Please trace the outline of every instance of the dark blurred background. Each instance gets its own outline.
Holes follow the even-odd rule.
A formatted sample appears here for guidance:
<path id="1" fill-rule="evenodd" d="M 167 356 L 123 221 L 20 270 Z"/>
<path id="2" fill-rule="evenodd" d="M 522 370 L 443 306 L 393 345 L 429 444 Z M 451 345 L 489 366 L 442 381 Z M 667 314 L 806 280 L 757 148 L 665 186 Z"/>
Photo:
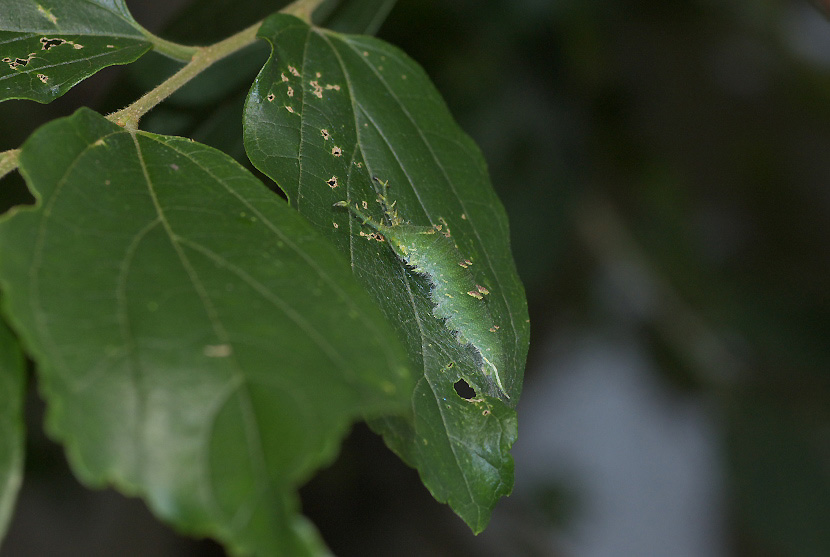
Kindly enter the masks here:
<path id="1" fill-rule="evenodd" d="M 582 0 L 399 0 L 378 33 L 424 65 L 461 124 L 479 143 L 490 165 L 493 182 L 510 215 L 514 255 L 527 290 L 533 334 L 519 421 L 515 495 L 501 502 L 487 531 L 475 538 L 448 508 L 433 501 L 412 470 L 405 467 L 364 426 L 356 426 L 339 460 L 302 490 L 304 509 L 339 556 L 815 556 L 830 555 L 830 25 L 807 0 L 690 0 L 586 2 Z M 15 520 L 0 553 L 5 556 L 223 555 L 216 543 L 181 538 L 154 520 L 140 501 L 80 487 L 66 468 L 61 449 L 47 441 L 39 429 L 40 402 L 32 390 L 26 478 Z M 48 107 L 16 100 L 0 105 L 0 150 L 17 147 L 37 125 L 87 104 L 105 112 L 127 104 L 174 68 L 153 55 L 128 68 L 108 68 Z M 254 48 L 250 67 L 238 63 L 239 82 L 211 90 L 209 76 L 177 98 L 198 101 L 188 108 L 174 98 L 145 119 L 143 129 L 186 135 L 221 148 L 241 159 L 241 111 L 246 87 L 267 51 Z M 276 7 L 272 1 L 201 0 L 183 17 L 184 1 L 138 0 L 127 2 L 141 24 L 169 38 L 205 44 L 244 27 Z"/>

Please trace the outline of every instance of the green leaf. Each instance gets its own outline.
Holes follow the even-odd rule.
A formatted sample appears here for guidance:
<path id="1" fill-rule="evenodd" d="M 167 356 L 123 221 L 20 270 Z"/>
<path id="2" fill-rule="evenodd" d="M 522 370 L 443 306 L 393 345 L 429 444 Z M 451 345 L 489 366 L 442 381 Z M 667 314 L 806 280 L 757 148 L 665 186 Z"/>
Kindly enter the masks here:
<path id="1" fill-rule="evenodd" d="M 28 99 L 43 103 L 48 103 L 66 93 L 72 86 L 108 66 L 133 62 L 152 47 L 152 43 L 133 19 L 122 0 L 43 0 L 39 3 L 33 0 L 3 0 L 0 20 L 0 101 L 11 99 Z"/>
<path id="2" fill-rule="evenodd" d="M 22 481 L 24 453 L 24 430 L 23 403 L 25 379 L 23 358 L 16 339 L 4 322 L 0 319 L 0 541 L 7 529 L 12 516 L 17 494 Z"/>
<path id="3" fill-rule="evenodd" d="M 515 405 L 519 399 L 529 336 L 526 301 L 510 252 L 506 215 L 491 186 L 480 150 L 459 128 L 423 70 L 399 50 L 379 40 L 313 29 L 294 17 L 279 15 L 267 19 L 259 32 L 272 45 L 272 56 L 252 86 L 245 110 L 245 145 L 252 162 L 286 192 L 292 204 L 351 258 L 354 273 L 384 311 L 408 349 L 413 368 L 423 371 L 412 400 L 414 419 L 388 419 L 374 423 L 387 442 L 408 464 L 417 467 L 426 486 L 440 502 L 446 501 L 477 533 L 486 526 L 495 502 L 512 490 L 513 464 L 509 450 L 516 437 Z M 507 362 L 502 380 L 510 397 L 507 402 L 486 396 L 473 349 L 460 344 L 442 321 L 433 316 L 429 280 L 406 267 L 385 244 L 335 203 L 346 200 L 361 203 L 376 220 L 383 218 L 372 177 L 389 181 L 389 195 L 402 219 L 421 226 L 440 225 L 449 227 L 461 253 L 475 263 L 469 268 L 478 284 L 489 287 L 487 301 Z M 452 387 L 461 378 L 478 389 L 478 397 L 464 401 Z"/>
<path id="4" fill-rule="evenodd" d="M 351 420 L 401 410 L 411 391 L 405 354 L 378 309 L 352 277 L 345 259 L 288 205 L 225 154 L 189 140 L 140 132 L 134 135 L 84 108 L 72 116 L 51 122 L 35 132 L 22 148 L 21 171 L 40 201 L 35 209 L 19 209 L 0 222 L 0 283 L 6 296 L 5 310 L 38 365 L 42 388 L 48 404 L 47 428 L 65 443 L 71 464 L 82 480 L 97 486 L 110 481 L 123 491 L 142 495 L 159 516 L 188 532 L 216 537 L 240 554 L 305 555 L 324 551 L 313 529 L 297 512 L 296 486 L 333 458 Z"/>

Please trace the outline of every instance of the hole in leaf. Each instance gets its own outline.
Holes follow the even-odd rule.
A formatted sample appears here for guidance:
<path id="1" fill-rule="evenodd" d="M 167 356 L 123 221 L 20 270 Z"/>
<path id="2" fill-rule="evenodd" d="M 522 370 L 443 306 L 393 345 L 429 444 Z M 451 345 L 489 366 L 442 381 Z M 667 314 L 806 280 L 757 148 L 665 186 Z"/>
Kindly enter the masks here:
<path id="1" fill-rule="evenodd" d="M 461 397 L 468 400 L 476 397 L 476 393 L 474 389 L 465 381 L 463 379 L 459 379 L 454 385 L 454 388 L 457 394 Z"/>

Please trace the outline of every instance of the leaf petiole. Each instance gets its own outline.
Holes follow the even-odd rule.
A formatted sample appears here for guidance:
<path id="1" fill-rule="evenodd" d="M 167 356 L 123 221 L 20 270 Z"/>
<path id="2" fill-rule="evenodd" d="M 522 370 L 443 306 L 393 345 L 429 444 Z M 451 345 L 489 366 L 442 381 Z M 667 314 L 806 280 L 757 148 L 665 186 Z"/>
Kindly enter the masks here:
<path id="1" fill-rule="evenodd" d="M 0 179 L 17 168 L 20 149 L 12 149 L 0 153 Z"/>
<path id="2" fill-rule="evenodd" d="M 139 29 L 153 45 L 154 50 L 173 59 L 185 62 L 191 61 L 193 57 L 199 51 L 199 47 L 184 45 L 170 41 L 164 39 L 155 35 L 143 28 Z"/>

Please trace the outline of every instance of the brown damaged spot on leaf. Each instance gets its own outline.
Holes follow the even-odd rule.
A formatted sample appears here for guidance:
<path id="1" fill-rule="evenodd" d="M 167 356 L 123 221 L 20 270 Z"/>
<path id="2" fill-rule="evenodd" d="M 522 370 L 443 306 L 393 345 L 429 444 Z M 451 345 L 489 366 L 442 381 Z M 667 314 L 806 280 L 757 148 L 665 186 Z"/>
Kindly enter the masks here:
<path id="1" fill-rule="evenodd" d="M 340 85 L 335 84 L 331 84 L 321 85 L 318 80 L 313 80 L 309 82 L 312 88 L 312 94 L 322 99 L 324 90 L 334 91 L 338 91 L 341 89 Z"/>
<path id="2" fill-rule="evenodd" d="M 340 147 L 336 146 L 335 145 L 332 149 L 332 155 L 338 157 L 342 156 L 342 150 Z"/>
<path id="3" fill-rule="evenodd" d="M 289 78 L 284 74 L 286 73 L 281 73 L 281 80 L 284 82 L 288 82 L 289 80 Z"/>
<path id="4" fill-rule="evenodd" d="M 442 234 L 449 239 L 451 236 L 450 227 L 446 221 L 443 217 L 439 217 L 439 221 L 442 225 L 436 225 L 435 228 L 436 230 L 441 231 L 443 230 Z"/>
<path id="5" fill-rule="evenodd" d="M 42 45 L 42 50 L 47 51 L 54 47 L 62 45 L 68 42 L 64 39 L 59 38 L 55 38 L 41 37 L 40 42 Z"/>
<path id="6" fill-rule="evenodd" d="M 490 294 L 490 292 L 486 287 L 477 284 L 476 287 L 479 292 L 484 295 L 486 295 Z"/>
<path id="7" fill-rule="evenodd" d="M 288 112 L 293 114 L 295 112 L 293 108 L 293 107 L 286 105 L 285 107 Z"/>
<path id="8" fill-rule="evenodd" d="M 44 74 L 37 74 L 38 79 L 43 83 L 46 84 L 48 81 L 48 76 L 47 76 Z"/>
<path id="9" fill-rule="evenodd" d="M 289 86 L 287 89 L 287 93 L 289 97 L 293 97 L 294 95 L 294 90 L 293 88 Z"/>
<path id="10" fill-rule="evenodd" d="M 289 73 L 290 73 L 296 77 L 300 77 L 300 73 L 298 71 L 295 67 L 289 65 L 288 67 Z"/>
<path id="11" fill-rule="evenodd" d="M 330 134 L 327 129 L 321 129 L 321 134 L 324 139 L 325 140 L 327 140 L 331 138 Z"/>
<path id="12" fill-rule="evenodd" d="M 15 70 L 19 68 L 27 66 L 35 56 L 35 53 L 31 53 L 25 58 L 14 58 L 6 57 L 1 60 L 9 64 L 10 69 Z"/>
<path id="13" fill-rule="evenodd" d="M 338 181 L 336 176 L 333 176 L 328 180 L 325 182 L 333 189 L 339 186 Z"/>
<path id="14" fill-rule="evenodd" d="M 269 102 L 273 102 L 275 99 L 276 98 L 274 94 L 272 93 L 270 94 L 268 94 L 266 98 Z"/>
<path id="15" fill-rule="evenodd" d="M 385 242 L 385 238 L 382 234 L 375 232 L 369 232 L 359 231 L 359 235 L 366 238 L 367 240 L 381 242 Z"/>

